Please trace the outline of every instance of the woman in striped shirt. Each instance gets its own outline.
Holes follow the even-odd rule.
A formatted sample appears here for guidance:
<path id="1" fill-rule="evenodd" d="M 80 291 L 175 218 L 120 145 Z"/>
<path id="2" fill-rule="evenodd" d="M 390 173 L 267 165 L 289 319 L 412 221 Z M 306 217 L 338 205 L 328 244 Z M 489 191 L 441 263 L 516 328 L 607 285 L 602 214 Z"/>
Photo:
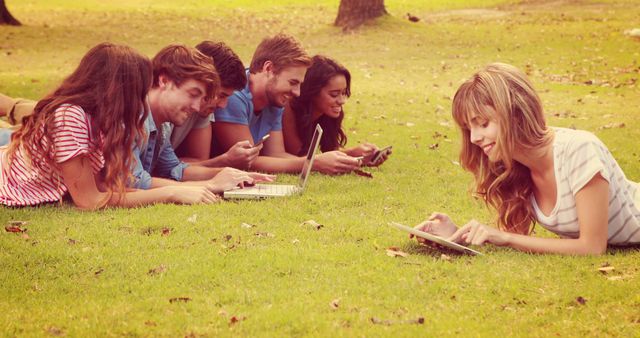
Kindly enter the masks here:
<path id="1" fill-rule="evenodd" d="M 461 165 L 475 175 L 475 194 L 498 211 L 498 230 L 473 220 L 458 228 L 446 214 L 436 213 L 416 228 L 460 242 L 477 245 L 490 243 L 529 252 L 571 254 L 602 254 L 609 245 L 627 245 L 640 244 L 640 193 L 637 183 L 629 181 L 605 145 L 594 135 L 588 132 L 561 128 L 547 128 L 540 99 L 524 73 L 510 65 L 494 63 L 477 73 L 459 88 L 453 100 L 453 116 L 462 133 Z M 536 238 L 530 236 L 536 222 L 562 238 Z"/>
<path id="2" fill-rule="evenodd" d="M 82 59 L 76 70 L 53 92 L 38 102 L 32 115 L 25 119 L 21 128 L 15 132 L 8 147 L 0 148 L 0 204 L 11 206 L 28 206 L 61 201 L 68 192 L 76 206 L 85 209 L 93 209 L 105 206 L 135 206 L 158 202 L 195 203 L 216 201 L 218 198 L 204 187 L 166 187 L 144 191 L 127 190 L 126 186 L 131 178 L 132 148 L 134 142 L 143 138 L 143 125 L 148 113 L 146 98 L 152 79 L 152 70 L 150 60 L 129 47 L 105 43 L 101 43 L 90 50 Z"/>

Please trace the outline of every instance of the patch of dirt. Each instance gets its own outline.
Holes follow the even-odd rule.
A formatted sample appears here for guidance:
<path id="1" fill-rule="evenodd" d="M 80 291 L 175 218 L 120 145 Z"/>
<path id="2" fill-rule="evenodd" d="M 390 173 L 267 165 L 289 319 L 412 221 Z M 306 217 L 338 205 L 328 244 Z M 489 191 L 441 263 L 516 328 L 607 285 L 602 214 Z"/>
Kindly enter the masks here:
<path id="1" fill-rule="evenodd" d="M 459 18 L 480 19 L 492 19 L 506 16 L 511 13 L 502 10 L 492 9 L 462 9 L 460 10 L 452 10 L 440 12 L 429 14 L 425 16 L 428 19 L 433 19 L 455 17 Z"/>
<path id="2" fill-rule="evenodd" d="M 501 5 L 495 8 L 487 8 L 467 9 L 451 10 L 424 14 L 423 18 L 427 20 L 459 19 L 466 20 L 485 20 L 498 19 L 513 15 L 520 15 L 526 12 L 540 12 L 557 11 L 562 8 L 571 7 L 578 7 L 582 10 L 586 11 L 599 13 L 607 8 L 611 8 L 612 4 L 606 4 L 589 2 L 582 0 L 552 0 L 548 1 L 532 0 L 526 0 L 516 4 Z"/>
<path id="3" fill-rule="evenodd" d="M 585 9 L 597 10 L 609 7 L 612 5 L 610 4 L 598 3 L 594 2 L 590 2 L 582 0 L 552 0 L 548 1 L 532 0 L 526 0 L 517 4 L 507 5 L 501 8 L 505 9 L 518 10 L 556 10 L 561 7 L 579 7 L 584 10 Z"/>

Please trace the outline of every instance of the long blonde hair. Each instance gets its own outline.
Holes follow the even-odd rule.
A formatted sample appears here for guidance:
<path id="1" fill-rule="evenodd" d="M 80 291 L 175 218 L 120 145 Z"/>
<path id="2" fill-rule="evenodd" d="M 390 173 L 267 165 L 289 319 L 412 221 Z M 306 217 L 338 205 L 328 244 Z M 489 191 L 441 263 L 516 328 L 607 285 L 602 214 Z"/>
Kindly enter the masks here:
<path id="1" fill-rule="evenodd" d="M 506 231 L 528 235 L 533 229 L 535 222 L 535 216 L 530 200 L 533 189 L 530 171 L 526 166 L 512 159 L 516 151 L 528 151 L 539 149 L 551 142 L 552 136 L 546 125 L 540 98 L 523 72 L 511 65 L 500 63 L 491 63 L 460 86 L 454 97 L 452 110 L 453 116 L 462 133 L 462 146 L 460 154 L 460 161 L 463 168 L 473 173 L 475 180 L 475 195 L 498 211 L 497 226 Z M 469 120 L 471 115 L 478 115 L 483 118 L 498 123 L 499 129 L 495 149 L 498 155 L 499 161 L 491 162 L 480 147 L 472 144 L 469 126 Z M 487 106 L 494 110 L 496 114 L 490 114 Z"/>

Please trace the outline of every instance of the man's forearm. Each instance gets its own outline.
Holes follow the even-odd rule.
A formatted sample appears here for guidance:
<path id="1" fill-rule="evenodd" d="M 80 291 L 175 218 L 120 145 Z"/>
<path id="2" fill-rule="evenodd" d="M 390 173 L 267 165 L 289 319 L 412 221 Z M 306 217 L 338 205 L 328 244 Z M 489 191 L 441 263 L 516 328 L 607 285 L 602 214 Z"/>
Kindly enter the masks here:
<path id="1" fill-rule="evenodd" d="M 304 157 L 294 157 L 296 156 L 280 158 L 282 157 L 259 156 L 254 162 L 251 168 L 258 171 L 272 173 L 292 173 L 299 172 L 302 168 L 304 161 Z"/>
<path id="2" fill-rule="evenodd" d="M 199 181 L 208 180 L 216 176 L 223 168 L 211 168 L 199 165 L 191 165 L 183 170 L 183 174 L 182 181 Z"/>
<path id="3" fill-rule="evenodd" d="M 225 167 L 232 166 L 230 162 L 226 153 L 213 158 L 204 160 L 192 159 L 187 159 L 188 161 L 182 160 L 193 165 L 202 166 L 212 168 L 220 168 Z"/>

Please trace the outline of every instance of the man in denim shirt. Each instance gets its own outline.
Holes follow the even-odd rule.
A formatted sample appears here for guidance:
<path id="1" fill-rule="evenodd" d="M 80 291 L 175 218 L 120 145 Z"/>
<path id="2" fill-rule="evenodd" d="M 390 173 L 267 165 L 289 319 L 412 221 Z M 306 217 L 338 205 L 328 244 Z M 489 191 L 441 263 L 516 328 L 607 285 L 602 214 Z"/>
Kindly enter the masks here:
<path id="1" fill-rule="evenodd" d="M 257 181 L 272 181 L 272 176 L 246 172 L 230 168 L 213 168 L 197 165 L 189 165 L 179 160 L 171 145 L 171 124 L 182 125 L 191 115 L 200 110 L 200 106 L 205 100 L 214 96 L 219 84 L 219 79 L 211 59 L 192 48 L 179 45 L 171 45 L 161 50 L 153 59 L 153 84 L 147 98 L 147 109 L 151 110 L 143 126 L 147 137 L 140 147 L 136 145 L 133 150 L 135 161 L 132 174 L 134 178 L 133 187 L 141 189 L 147 189 L 180 184 L 205 186 L 213 192 L 219 193 L 245 183 L 253 183 Z"/>
<path id="2" fill-rule="evenodd" d="M 136 178 L 134 186 L 140 189 L 150 189 L 152 186 L 152 178 L 151 173 L 159 177 L 172 179 L 176 181 L 183 181 L 183 171 L 190 165 L 179 160 L 174 151 L 170 143 L 171 128 L 168 122 L 161 124 L 159 129 L 154 122 L 153 111 L 148 116 L 144 123 L 144 130 L 148 137 L 145 144 L 141 147 L 135 146 L 133 152 L 136 159 L 133 175 Z"/>

